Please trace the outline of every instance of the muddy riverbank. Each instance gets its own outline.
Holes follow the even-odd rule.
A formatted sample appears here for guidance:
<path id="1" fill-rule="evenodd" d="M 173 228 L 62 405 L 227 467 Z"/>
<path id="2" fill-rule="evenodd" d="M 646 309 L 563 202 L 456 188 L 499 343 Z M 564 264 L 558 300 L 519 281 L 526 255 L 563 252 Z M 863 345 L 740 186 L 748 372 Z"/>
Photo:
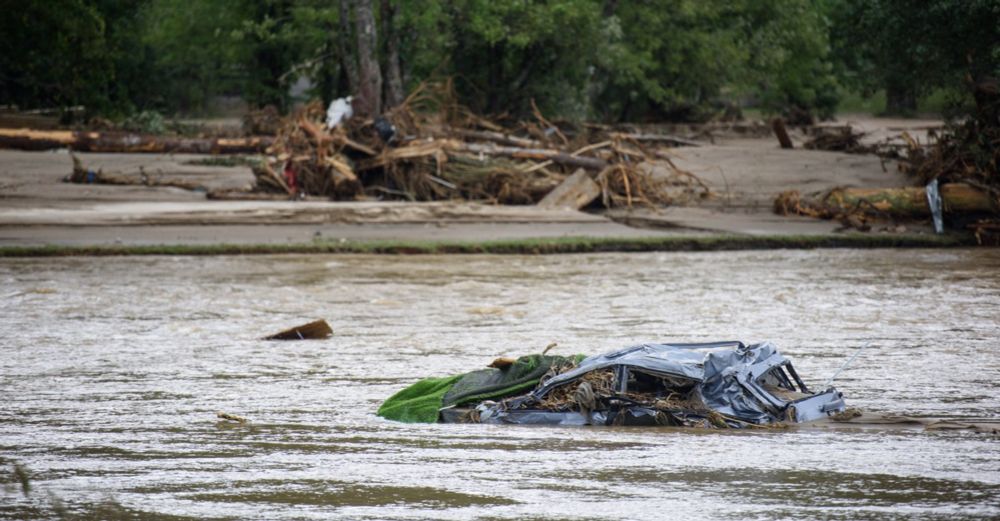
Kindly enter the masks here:
<path id="1" fill-rule="evenodd" d="M 804 194 L 840 186 L 893 187 L 909 184 L 891 162 L 883 163 L 877 157 L 798 149 L 782 151 L 772 138 L 719 133 L 699 146 L 664 149 L 677 166 L 699 177 L 710 190 L 710 198 L 678 199 L 669 207 L 582 212 L 542 210 L 533 206 L 500 206 L 463 201 L 420 203 L 376 201 L 351 202 L 307 201 L 206 201 L 206 191 L 236 189 L 253 183 L 253 175 L 244 161 L 222 166 L 207 156 L 184 154 L 116 154 L 82 153 L 77 155 L 88 168 L 142 173 L 152 179 L 176 179 L 205 188 L 193 191 L 163 186 L 75 184 L 61 182 L 73 167 L 67 151 L 35 152 L 0 150 L 0 250 L 44 247 L 80 251 L 80 247 L 115 248 L 163 246 L 158 252 L 167 254 L 172 247 L 219 245 L 222 253 L 237 245 L 244 250 L 270 251 L 274 244 L 301 246 L 293 251 L 329 251 L 311 245 L 315 240 L 370 242 L 387 241 L 454 242 L 522 241 L 583 239 L 630 244 L 623 251 L 642 249 L 634 244 L 651 239 L 673 244 L 676 238 L 739 236 L 742 244 L 754 243 L 759 248 L 792 247 L 796 236 L 823 236 L 825 243 L 851 247 L 934 246 L 940 244 L 969 244 L 969 237 L 943 240 L 924 237 L 933 234 L 928 222 L 880 223 L 867 234 L 845 233 L 841 222 L 772 214 L 771 201 L 780 191 L 797 190 Z M 918 135 L 926 121 L 847 120 L 880 139 L 905 127 Z M 806 135 L 792 135 L 800 145 Z M 531 252 L 532 244 L 518 251 Z"/>

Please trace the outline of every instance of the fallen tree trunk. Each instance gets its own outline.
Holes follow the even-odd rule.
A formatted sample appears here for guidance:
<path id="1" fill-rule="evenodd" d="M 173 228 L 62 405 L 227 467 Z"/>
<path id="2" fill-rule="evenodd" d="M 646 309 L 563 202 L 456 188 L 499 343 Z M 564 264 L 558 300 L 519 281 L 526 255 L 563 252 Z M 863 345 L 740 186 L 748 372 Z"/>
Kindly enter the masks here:
<path id="1" fill-rule="evenodd" d="M 173 178 L 166 178 L 159 176 L 151 176 L 140 168 L 139 172 L 128 173 L 122 172 L 104 172 L 100 170 L 96 171 L 84 168 L 77 158 L 73 157 L 74 167 L 72 173 L 64 178 L 65 182 L 80 184 L 132 185 L 172 187 L 190 190 L 206 190 L 202 184 L 188 180 Z"/>
<path id="2" fill-rule="evenodd" d="M 900 188 L 839 188 L 831 191 L 822 197 L 800 197 L 798 193 L 793 191 L 780 194 L 775 201 L 775 213 L 793 213 L 823 218 L 833 218 L 838 216 L 858 213 L 910 218 L 924 218 L 931 215 L 931 210 L 928 202 L 925 187 L 902 187 Z M 945 212 L 956 213 L 1000 213 L 1000 205 L 990 193 L 962 183 L 949 183 L 940 185 L 940 192 Z"/>
<path id="3" fill-rule="evenodd" d="M 826 202 L 845 209 L 857 207 L 863 209 L 868 205 L 880 212 L 896 216 L 905 216 L 924 217 L 932 214 L 924 187 L 905 187 L 880 189 L 848 188 L 832 191 Z M 997 201 L 986 192 L 962 183 L 941 184 L 940 191 L 945 212 L 972 213 L 998 211 Z"/>
<path id="4" fill-rule="evenodd" d="M 273 138 L 264 136 L 244 138 L 187 138 L 164 136 L 153 136 L 119 132 L 47 131 L 24 129 L 10 129 L 0 128 L 0 148 L 23 150 L 47 150 L 63 148 L 69 148 L 75 151 L 114 153 L 185 153 L 208 154 L 234 154 L 263 153 L 273 142 Z"/>

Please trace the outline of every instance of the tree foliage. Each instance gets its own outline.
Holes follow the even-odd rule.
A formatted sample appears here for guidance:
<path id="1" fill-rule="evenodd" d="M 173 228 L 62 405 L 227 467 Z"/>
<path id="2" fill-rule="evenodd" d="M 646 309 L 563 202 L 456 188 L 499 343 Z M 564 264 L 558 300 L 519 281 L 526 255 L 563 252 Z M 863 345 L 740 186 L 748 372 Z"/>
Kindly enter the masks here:
<path id="1" fill-rule="evenodd" d="M 843 88 L 872 91 L 883 88 L 905 102 L 935 86 L 959 84 L 967 72 L 976 77 L 996 73 L 1000 55 L 1000 3 L 995 0 L 501 0 L 214 0 L 206 3 L 175 0 L 47 0 L 0 0 L 0 104 L 39 107 L 84 105 L 92 112 L 125 114 L 141 110 L 198 111 L 217 95 L 238 96 L 254 106 L 274 105 L 286 111 L 291 106 L 290 87 L 303 78 L 313 87 L 309 94 L 326 100 L 355 93 L 359 61 L 355 6 L 359 1 L 374 7 L 378 39 L 369 56 L 382 66 L 384 77 L 400 78 L 407 89 L 432 76 L 453 76 L 461 102 L 482 113 L 528 115 L 534 102 L 546 115 L 614 121 L 707 119 L 749 104 L 773 113 L 831 115 Z M 394 54 L 397 70 L 386 70 Z"/>
<path id="2" fill-rule="evenodd" d="M 936 88 L 946 88 L 963 93 L 970 92 L 968 83 L 1000 75 L 1000 1 L 990 0 L 831 0 L 826 8 L 834 21 L 831 33 L 834 61 L 845 83 L 868 92 L 884 88 L 887 93 L 887 111 L 891 113 L 910 113 L 916 110 L 916 99 Z"/>

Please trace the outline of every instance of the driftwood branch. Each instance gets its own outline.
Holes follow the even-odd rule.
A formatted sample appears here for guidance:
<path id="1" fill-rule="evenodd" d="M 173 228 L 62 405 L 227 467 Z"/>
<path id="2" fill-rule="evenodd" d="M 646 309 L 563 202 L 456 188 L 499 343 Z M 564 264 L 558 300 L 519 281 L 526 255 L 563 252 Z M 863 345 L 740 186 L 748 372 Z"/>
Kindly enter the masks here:
<path id="1" fill-rule="evenodd" d="M 473 143 L 456 143 L 457 149 L 466 152 L 494 156 L 503 156 L 517 159 L 536 160 L 550 160 L 556 163 L 574 167 L 600 171 L 608 166 L 607 161 L 597 158 L 577 156 L 557 150 L 538 148 L 526 148 L 488 145 Z"/>
<path id="2" fill-rule="evenodd" d="M 679 146 L 698 147 L 703 145 L 699 142 L 675 136 L 662 134 L 625 133 L 611 133 L 609 137 L 640 142 L 645 142 L 665 144 Z"/>
<path id="3" fill-rule="evenodd" d="M 462 137 L 477 140 L 493 142 L 502 145 L 529 148 L 536 148 L 544 146 L 541 142 L 534 140 L 515 136 L 499 132 L 459 129 L 453 129 L 452 132 Z"/>

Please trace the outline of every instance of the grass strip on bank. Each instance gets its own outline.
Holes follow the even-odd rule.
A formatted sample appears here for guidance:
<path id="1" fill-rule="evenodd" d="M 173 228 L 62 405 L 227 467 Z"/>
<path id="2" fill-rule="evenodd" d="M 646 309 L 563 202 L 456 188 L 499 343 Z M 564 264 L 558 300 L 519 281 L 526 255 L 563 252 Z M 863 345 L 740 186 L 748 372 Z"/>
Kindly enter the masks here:
<path id="1" fill-rule="evenodd" d="M 0 246 L 0 257 L 119 256 L 144 255 L 233 255 L 318 253 L 339 254 L 384 254 L 407 255 L 436 254 L 552 254 L 614 252 L 722 251 L 745 250 L 840 248 L 942 248 L 976 246 L 975 236 L 970 235 L 900 235 L 851 233 L 840 235 L 784 235 L 762 236 L 730 235 L 670 237 L 602 238 L 572 237 L 474 241 L 395 240 L 355 241 L 318 241 L 294 244 L 197 244 L 162 245 L 84 245 Z"/>

